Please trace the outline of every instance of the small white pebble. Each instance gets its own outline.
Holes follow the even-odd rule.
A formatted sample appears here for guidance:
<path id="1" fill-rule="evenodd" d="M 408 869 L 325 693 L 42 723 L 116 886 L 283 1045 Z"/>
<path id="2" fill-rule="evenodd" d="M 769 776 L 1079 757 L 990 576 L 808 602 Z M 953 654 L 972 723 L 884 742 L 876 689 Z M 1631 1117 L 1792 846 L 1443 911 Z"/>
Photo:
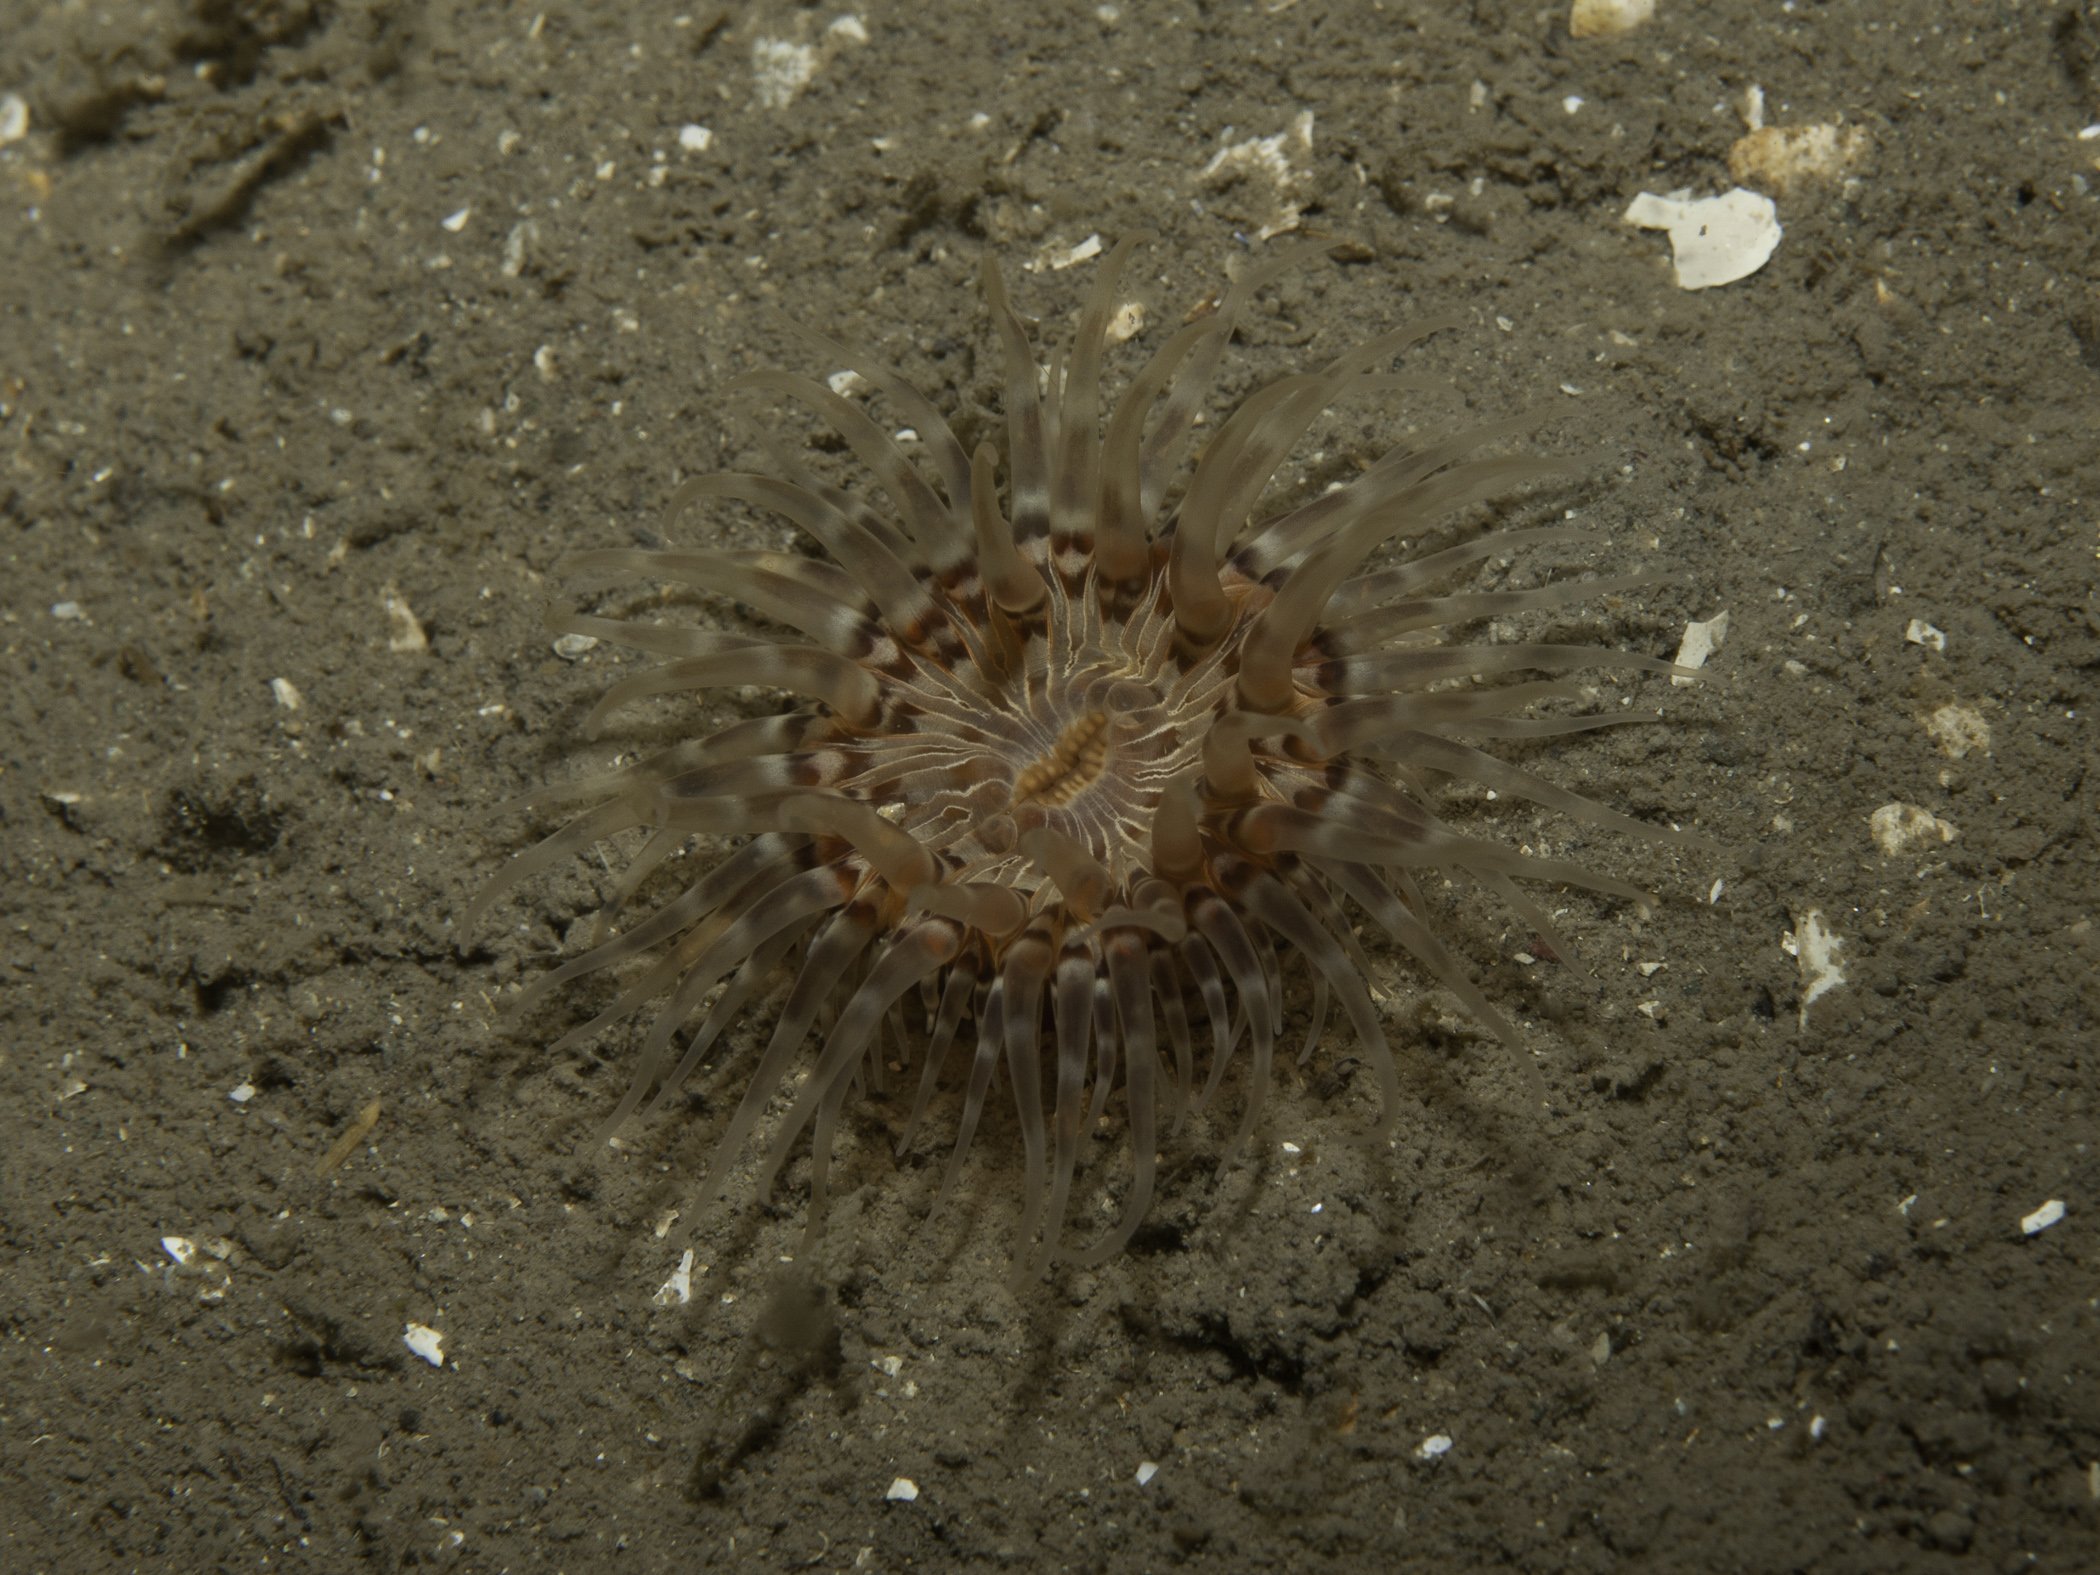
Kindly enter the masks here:
<path id="1" fill-rule="evenodd" d="M 244 1104 L 253 1099 L 259 1091 L 250 1082 L 244 1081 L 229 1092 L 228 1098 L 238 1104 Z"/>
<path id="2" fill-rule="evenodd" d="M 53 604 L 50 609 L 51 616 L 60 621 L 84 620 L 85 614 L 78 602 L 69 600 Z"/>
<path id="3" fill-rule="evenodd" d="M 27 134 L 30 119 L 27 102 L 18 94 L 10 92 L 0 95 L 0 146 L 19 140 Z"/>
<path id="4" fill-rule="evenodd" d="M 824 380 L 833 393 L 841 397 L 860 397 L 870 392 L 870 385 L 860 373 L 849 369 L 832 373 Z"/>
<path id="5" fill-rule="evenodd" d="M 290 711 L 297 711 L 302 706 L 302 697 L 300 692 L 290 680 L 281 677 L 270 680 L 269 686 L 278 704 L 283 708 Z"/>
<path id="6" fill-rule="evenodd" d="M 920 1494 L 916 1484 L 908 1478 L 898 1477 L 891 1482 L 885 1492 L 885 1499 L 890 1502 L 908 1503 L 915 1501 Z"/>
<path id="7" fill-rule="evenodd" d="M 1921 619 L 1913 618 L 1904 630 L 1906 642 L 1928 647 L 1938 653 L 1944 654 L 1946 647 L 1946 636 L 1944 632 Z"/>
<path id="8" fill-rule="evenodd" d="M 2024 1234 L 2031 1236 L 2061 1221 L 2066 1215 L 2066 1205 L 2062 1200 L 2052 1199 L 2045 1202 L 2035 1211 L 2022 1219 L 2021 1226 Z"/>
<path id="9" fill-rule="evenodd" d="M 1583 107 L 1585 100 L 1579 95 L 1569 94 L 1561 101 L 1564 112 L 1571 116 L 1575 114 Z"/>
<path id="10" fill-rule="evenodd" d="M 1819 1440 L 1823 1438 L 1828 1428 L 1827 1418 L 1819 1414 L 1812 1418 L 1810 1425 L 1810 1435 L 1812 1439 Z"/>
<path id="11" fill-rule="evenodd" d="M 551 645 L 555 654 L 565 660 L 576 661 L 599 644 L 597 637 L 576 633 L 560 635 Z"/>
<path id="12" fill-rule="evenodd" d="M 471 216 L 471 208 L 462 208 L 447 216 L 441 222 L 441 227 L 452 234 L 462 231 Z"/>
<path id="13" fill-rule="evenodd" d="M 688 152 L 704 152 L 711 146 L 713 134 L 710 128 L 696 123 L 689 123 L 680 128 L 678 135 L 678 144 L 681 149 Z"/>
<path id="14" fill-rule="evenodd" d="M 196 1251 L 194 1243 L 185 1238 L 171 1236 L 162 1238 L 160 1243 L 164 1252 L 179 1265 L 187 1266 L 195 1259 Z"/>
<path id="15" fill-rule="evenodd" d="M 1146 1486 L 1157 1475 L 1159 1468 L 1156 1463 L 1149 1461 L 1142 1461 L 1137 1468 L 1134 1479 L 1137 1485 L 1141 1487 Z"/>
<path id="16" fill-rule="evenodd" d="M 1448 1435 L 1434 1434 L 1423 1439 L 1414 1452 L 1418 1459 L 1435 1459 L 1445 1454 L 1453 1447 L 1453 1441 Z"/>
<path id="17" fill-rule="evenodd" d="M 418 1323 L 407 1323 L 404 1329 L 403 1343 L 416 1355 L 435 1367 L 443 1367 L 445 1359 L 441 1347 L 445 1336 L 440 1332 Z"/>

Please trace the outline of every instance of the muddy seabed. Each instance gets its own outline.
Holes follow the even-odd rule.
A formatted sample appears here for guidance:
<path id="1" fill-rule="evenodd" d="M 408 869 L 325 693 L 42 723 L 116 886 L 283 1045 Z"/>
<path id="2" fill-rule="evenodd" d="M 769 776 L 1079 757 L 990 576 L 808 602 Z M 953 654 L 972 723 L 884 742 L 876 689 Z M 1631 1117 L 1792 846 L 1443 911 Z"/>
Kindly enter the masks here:
<path id="1" fill-rule="evenodd" d="M 1679 4 L 1627 37 L 1572 40 L 1563 11 L 1481 2 L 893 8 L 260 3 L 4 7 L 0 80 L 30 116 L 0 157 L 0 505 L 4 592 L 0 1559 L 10 1571 L 312 1569 L 1333 1569 L 2074 1571 L 2100 1546 L 2094 745 L 2100 328 L 2100 14 L 2034 4 Z M 1124 1260 L 1016 1299 L 1004 1288 L 1014 1196 L 1009 1117 L 981 1137 L 971 1208 L 925 1223 L 947 1129 L 895 1160 L 896 1094 L 859 1105 L 816 1281 L 793 1279 L 806 1165 L 772 1199 L 702 1216 L 688 1304 L 667 1293 L 686 1223 L 663 1229 L 725 1109 L 719 1087 L 606 1151 L 590 1140 L 625 1079 L 631 1035 L 565 1056 L 544 1049 L 600 997 L 572 991 L 509 1037 L 491 1002 L 584 938 L 618 861 L 575 860 L 462 947 L 456 918 L 527 825 L 490 806 L 649 742 L 648 714 L 588 747 L 577 722 L 624 663 L 607 646 L 565 661 L 539 620 L 564 551 L 650 540 L 676 478 L 754 458 L 726 383 L 752 365 L 810 366 L 779 314 L 871 343 L 969 425 L 998 386 L 975 270 L 995 250 L 1023 307 L 1062 340 L 1095 265 L 1056 267 L 1090 236 L 1157 229 L 1131 280 L 1150 345 L 1291 224 L 1354 246 L 1267 291 L 1227 362 L 1226 396 L 1432 312 L 1461 319 L 1410 361 L 1431 392 L 1336 415 L 1283 481 L 1316 490 L 1422 423 L 1542 408 L 1541 447 L 1599 455 L 1591 480 L 1508 506 L 1509 524 L 1575 512 L 1611 537 L 1596 566 L 1682 565 L 1687 581 L 1577 612 L 1578 637 L 1669 656 L 1688 619 L 1731 616 L 1708 686 L 1597 686 L 1668 716 L 1539 756 L 1555 779 L 1728 843 L 1726 859 L 1641 848 L 1505 804 L 1453 803 L 1662 890 L 1657 912 L 1556 896 L 1581 958 L 1555 967 L 1475 891 L 1432 892 L 1439 922 L 1525 1032 L 1537 1078 L 1375 942 L 1408 1095 L 1392 1147 L 1352 1143 L 1374 1103 L 1343 1028 L 1279 1078 L 1251 1165 L 1220 1168 L 1228 1110 L 1171 1144 L 1156 1222 Z M 1723 192 L 1753 85 L 1775 126 L 1837 125 L 1854 167 L 1776 191 L 1785 239 L 1751 278 L 1695 294 L 1674 286 L 1667 237 L 1619 222 L 1638 192 Z M 1887 854 L 1869 817 L 1912 804 L 1952 831 Z M 1092 1146 L 1084 1218 L 1121 1195 L 1124 1154 L 1112 1131 Z M 1822 934 L 1844 980 L 1805 1002 Z M 713 721 L 778 703 L 748 692 L 700 708 Z M 440 1332 L 440 1369 L 403 1343 L 409 1324 Z"/>

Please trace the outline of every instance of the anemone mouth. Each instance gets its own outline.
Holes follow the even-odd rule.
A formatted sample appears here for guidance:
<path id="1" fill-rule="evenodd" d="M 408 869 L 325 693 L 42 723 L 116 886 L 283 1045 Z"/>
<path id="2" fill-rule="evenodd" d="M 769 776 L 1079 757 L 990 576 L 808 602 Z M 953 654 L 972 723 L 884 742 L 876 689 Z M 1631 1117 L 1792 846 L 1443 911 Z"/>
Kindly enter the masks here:
<path id="1" fill-rule="evenodd" d="M 851 1092 L 884 1087 L 886 1026 L 920 1074 L 896 1151 L 912 1150 L 952 1057 L 962 1095 L 936 1209 L 954 1191 L 995 1084 L 1011 1099 L 1023 1155 L 1016 1280 L 1120 1253 L 1151 1207 L 1160 1137 L 1210 1106 L 1244 1043 L 1246 1075 L 1230 1155 L 1258 1122 L 1283 1026 L 1283 961 L 1302 958 L 1312 983 L 1311 1056 L 1338 1001 L 1378 1082 L 1380 1136 L 1398 1119 L 1400 1084 L 1350 910 L 1370 921 L 1508 1044 L 1518 1037 L 1430 928 L 1417 879 L 1427 871 L 1483 885 L 1563 957 L 1573 953 L 1519 879 L 1645 901 L 1627 882 L 1469 834 L 1440 818 L 1424 774 L 1456 778 L 1639 838 L 1711 847 L 1703 838 L 1615 813 L 1466 741 L 1536 739 L 1652 718 L 1653 713 L 1543 713 L 1570 693 L 1546 676 L 1593 668 L 1697 677 L 1656 657 L 1595 646 L 1467 643 L 1455 633 L 1477 619 L 1537 611 L 1664 578 L 1587 579 L 1484 594 L 1444 589 L 1488 558 L 1585 538 L 1570 528 L 1495 531 L 1367 572 L 1365 561 L 1454 511 L 1570 467 L 1483 452 L 1530 425 L 1520 418 L 1389 452 L 1344 486 L 1265 514 L 1263 494 L 1322 411 L 1395 385 L 1386 365 L 1442 323 L 1401 328 L 1249 395 L 1192 462 L 1183 457 L 1233 327 L 1255 293 L 1323 249 L 1301 245 L 1247 268 L 1213 313 L 1171 334 L 1104 411 L 1102 365 L 1120 272 L 1143 236 L 1131 236 L 1104 261 L 1069 347 L 1041 363 L 988 260 L 984 298 L 1005 359 L 1004 439 L 967 454 L 933 403 L 895 372 L 811 333 L 820 354 L 857 372 L 919 436 L 925 469 L 856 403 L 813 379 L 772 371 L 741 380 L 806 405 L 852 448 L 873 486 L 835 486 L 763 430 L 776 473 L 703 475 L 673 494 L 666 535 L 702 500 L 735 499 L 791 521 L 827 555 L 700 548 L 586 551 L 571 566 L 590 577 L 684 582 L 802 632 L 806 644 L 556 611 L 548 622 L 664 658 L 605 693 L 588 725 L 639 699 L 749 683 L 793 692 L 797 708 L 683 741 L 614 775 L 543 790 L 525 804 L 584 799 L 591 806 L 496 874 L 467 915 L 468 928 L 515 883 L 624 832 L 647 833 L 601 913 L 601 943 L 540 977 L 513 1003 L 519 1012 L 580 976 L 620 968 L 614 1000 L 561 1042 L 572 1046 L 655 1007 L 610 1136 L 655 1088 L 660 1110 L 738 1021 L 771 1011 L 772 1030 L 698 1185 L 697 1205 L 720 1196 L 755 1138 L 761 1196 L 807 1137 L 812 1243 L 825 1213 L 834 1135 Z M 1090 1245 L 1064 1240 L 1080 1142 L 1120 1091 L 1129 1155 L 1120 1219 Z M 628 899 L 694 836 L 725 841 L 725 856 L 622 931 L 610 930 Z M 792 1088 L 791 1108 L 768 1125 L 768 1102 Z"/>

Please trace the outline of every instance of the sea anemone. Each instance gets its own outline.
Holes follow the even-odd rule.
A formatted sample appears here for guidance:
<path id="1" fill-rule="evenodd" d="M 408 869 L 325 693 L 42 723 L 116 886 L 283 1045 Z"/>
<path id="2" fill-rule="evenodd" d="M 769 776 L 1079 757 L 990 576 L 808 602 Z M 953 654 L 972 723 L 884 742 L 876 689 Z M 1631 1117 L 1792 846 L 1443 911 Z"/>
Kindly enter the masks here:
<path id="1" fill-rule="evenodd" d="M 573 1047 L 661 1000 L 607 1132 L 673 1098 L 732 1023 L 784 992 L 766 1046 L 713 1150 L 694 1208 L 720 1196 L 749 1140 L 764 1136 L 759 1197 L 808 1133 L 811 1232 L 824 1216 L 836 1127 L 852 1090 L 884 1087 L 884 1024 L 921 1073 L 896 1150 L 908 1154 L 957 1045 L 963 1098 L 936 1206 L 953 1192 L 1001 1069 L 1023 1157 L 1015 1278 L 1105 1261 L 1126 1247 L 1152 1202 L 1161 1135 L 1211 1103 L 1240 1044 L 1250 1047 L 1228 1161 L 1254 1130 L 1273 1074 L 1289 958 L 1309 966 L 1313 1054 L 1331 999 L 1340 1003 L 1378 1088 L 1377 1137 L 1395 1124 L 1401 1085 L 1348 908 L 1359 909 L 1512 1048 L 1518 1037 L 1426 922 L 1422 872 L 1481 885 L 1564 958 L 1573 954 L 1518 879 L 1647 901 L 1632 884 L 1465 833 L 1440 817 L 1428 777 L 1456 778 L 1644 839 L 1700 840 L 1618 814 L 1461 740 L 1532 740 L 1646 718 L 1650 713 L 1535 714 L 1571 691 L 1546 675 L 1603 667 L 1678 674 L 1667 660 L 1590 645 L 1463 642 L 1448 631 L 1651 583 L 1660 576 L 1594 578 L 1493 593 L 1438 593 L 1457 573 L 1528 547 L 1588 538 L 1573 526 L 1492 531 L 1360 574 L 1366 559 L 1462 507 L 1570 467 L 1561 461 L 1477 455 L 1537 423 L 1524 416 L 1393 449 L 1343 485 L 1265 515 L 1263 493 L 1314 422 L 1337 401 L 1403 386 L 1385 368 L 1447 320 L 1401 327 L 1248 396 L 1184 467 L 1218 363 L 1252 297 L 1321 249 L 1303 245 L 1246 268 L 1214 308 L 1170 334 L 1103 417 L 1103 363 L 1132 236 L 1113 248 L 1088 295 L 1071 345 L 1040 363 L 990 261 L 983 294 L 1004 359 L 1004 440 L 967 451 L 934 404 L 893 370 L 812 334 L 823 355 L 855 371 L 915 432 L 934 479 L 852 399 L 813 379 L 767 370 L 740 381 L 806 404 L 852 449 L 887 499 L 835 485 L 776 435 L 758 432 L 778 474 L 717 473 L 686 482 L 669 500 L 667 537 L 695 502 L 731 499 L 789 519 L 825 552 L 611 548 L 576 555 L 577 576 L 682 583 L 802 632 L 805 642 L 556 611 L 549 624 L 666 659 L 607 690 L 585 727 L 644 697 L 744 685 L 787 692 L 793 707 L 685 741 L 611 775 L 542 790 L 525 802 L 593 801 L 562 829 L 509 861 L 473 904 L 468 929 L 508 887 L 625 832 L 647 832 L 602 913 L 598 944 L 540 977 L 514 1001 L 520 1012 L 579 976 L 621 969 L 615 998 L 560 1042 Z M 1130 1168 L 1119 1221 L 1091 1244 L 1066 1241 L 1066 1217 L 1082 1143 L 1121 1086 Z M 746 840 L 621 933 L 609 927 L 627 899 L 692 838 Z M 759 1133 L 777 1094 L 792 1106 Z"/>

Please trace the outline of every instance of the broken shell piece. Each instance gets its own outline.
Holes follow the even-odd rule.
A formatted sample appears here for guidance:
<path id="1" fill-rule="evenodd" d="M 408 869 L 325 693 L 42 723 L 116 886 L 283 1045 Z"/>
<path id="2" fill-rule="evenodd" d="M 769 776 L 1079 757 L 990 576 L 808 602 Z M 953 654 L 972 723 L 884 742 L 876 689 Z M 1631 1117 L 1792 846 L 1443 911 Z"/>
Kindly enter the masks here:
<path id="1" fill-rule="evenodd" d="M 1991 732 L 1985 719 L 1973 708 L 1949 702 L 1936 710 L 1925 720 L 1926 731 L 1945 755 L 1958 760 L 1971 753 L 1988 754 L 1991 746 Z"/>
<path id="2" fill-rule="evenodd" d="M 404 1329 L 403 1342 L 412 1353 L 435 1367 L 443 1367 L 445 1359 L 441 1347 L 445 1337 L 443 1333 L 418 1323 L 407 1323 Z"/>
<path id="3" fill-rule="evenodd" d="M 2022 1218 L 2021 1224 L 2024 1235 L 2033 1236 L 2062 1220 L 2066 1214 L 2066 1205 L 2062 1200 L 2052 1199 L 2046 1201 L 2034 1212 Z"/>
<path id="4" fill-rule="evenodd" d="M 1573 0 L 1569 22 L 1570 34 L 1577 39 L 1612 36 L 1628 32 L 1653 18 L 1656 0 Z"/>
<path id="5" fill-rule="evenodd" d="M 1703 666 L 1708 656 L 1722 647 L 1728 628 L 1729 615 L 1725 610 L 1706 622 L 1688 622 L 1675 663 L 1680 666 L 1696 669 Z M 1672 676 L 1672 686 L 1687 687 L 1696 681 L 1682 676 Z"/>
<path id="6" fill-rule="evenodd" d="M 1938 653 L 1945 654 L 1946 638 L 1944 632 L 1921 619 L 1913 618 L 1904 630 L 1906 642 L 1928 647 Z"/>
<path id="7" fill-rule="evenodd" d="M 574 633 L 560 635 L 551 645 L 556 656 L 569 661 L 579 660 L 600 643 L 596 636 Z"/>
<path id="8" fill-rule="evenodd" d="M 1257 240 L 1266 240 L 1297 227 L 1304 202 L 1312 193 L 1314 179 L 1310 170 L 1293 164 L 1294 158 L 1309 164 L 1313 149 L 1314 113 L 1303 110 L 1286 131 L 1229 145 L 1218 152 L 1198 176 L 1204 187 L 1221 193 L 1243 182 L 1258 193 L 1266 186 L 1267 197 L 1240 206 L 1238 197 L 1218 211 L 1224 217 L 1258 223 Z"/>
<path id="9" fill-rule="evenodd" d="M 1921 806 L 1893 801 L 1877 809 L 1868 820 L 1875 845 L 1887 856 L 1898 856 L 1943 845 L 1956 839 L 1959 831 L 1953 824 L 1939 819 Z"/>
<path id="10" fill-rule="evenodd" d="M 1783 234 L 1772 199 L 1739 187 L 1721 196 L 1690 201 L 1686 193 L 1663 198 L 1643 191 L 1628 207 L 1623 220 L 1639 228 L 1668 230 L 1672 244 L 1676 281 L 1681 289 L 1696 290 L 1733 282 L 1756 272 L 1769 259 Z"/>
<path id="11" fill-rule="evenodd" d="M 1053 250 L 1046 258 L 1048 266 L 1054 271 L 1061 271 L 1088 260 L 1100 254 L 1103 248 L 1100 236 L 1095 232 L 1074 246 L 1060 250 Z"/>
<path id="12" fill-rule="evenodd" d="M 281 677 L 270 680 L 269 686 L 278 705 L 289 711 L 298 711 L 302 704 L 302 697 L 300 692 L 290 680 Z"/>
<path id="13" fill-rule="evenodd" d="M 1728 160 L 1731 177 L 1740 183 L 1751 184 L 1783 196 L 1807 181 L 1841 179 L 1860 161 L 1868 145 L 1865 128 L 1821 124 L 1783 128 L 1767 126 L 1752 130 L 1731 147 Z"/>
<path id="14" fill-rule="evenodd" d="M 0 95 L 0 147 L 18 140 L 27 134 L 29 123 L 29 110 L 26 101 L 18 94 L 11 92 Z"/>
<path id="15" fill-rule="evenodd" d="M 395 584 L 389 583 L 383 593 L 383 601 L 388 621 L 388 648 L 395 653 L 413 653 L 426 651 L 428 647 L 427 634 Z"/>

